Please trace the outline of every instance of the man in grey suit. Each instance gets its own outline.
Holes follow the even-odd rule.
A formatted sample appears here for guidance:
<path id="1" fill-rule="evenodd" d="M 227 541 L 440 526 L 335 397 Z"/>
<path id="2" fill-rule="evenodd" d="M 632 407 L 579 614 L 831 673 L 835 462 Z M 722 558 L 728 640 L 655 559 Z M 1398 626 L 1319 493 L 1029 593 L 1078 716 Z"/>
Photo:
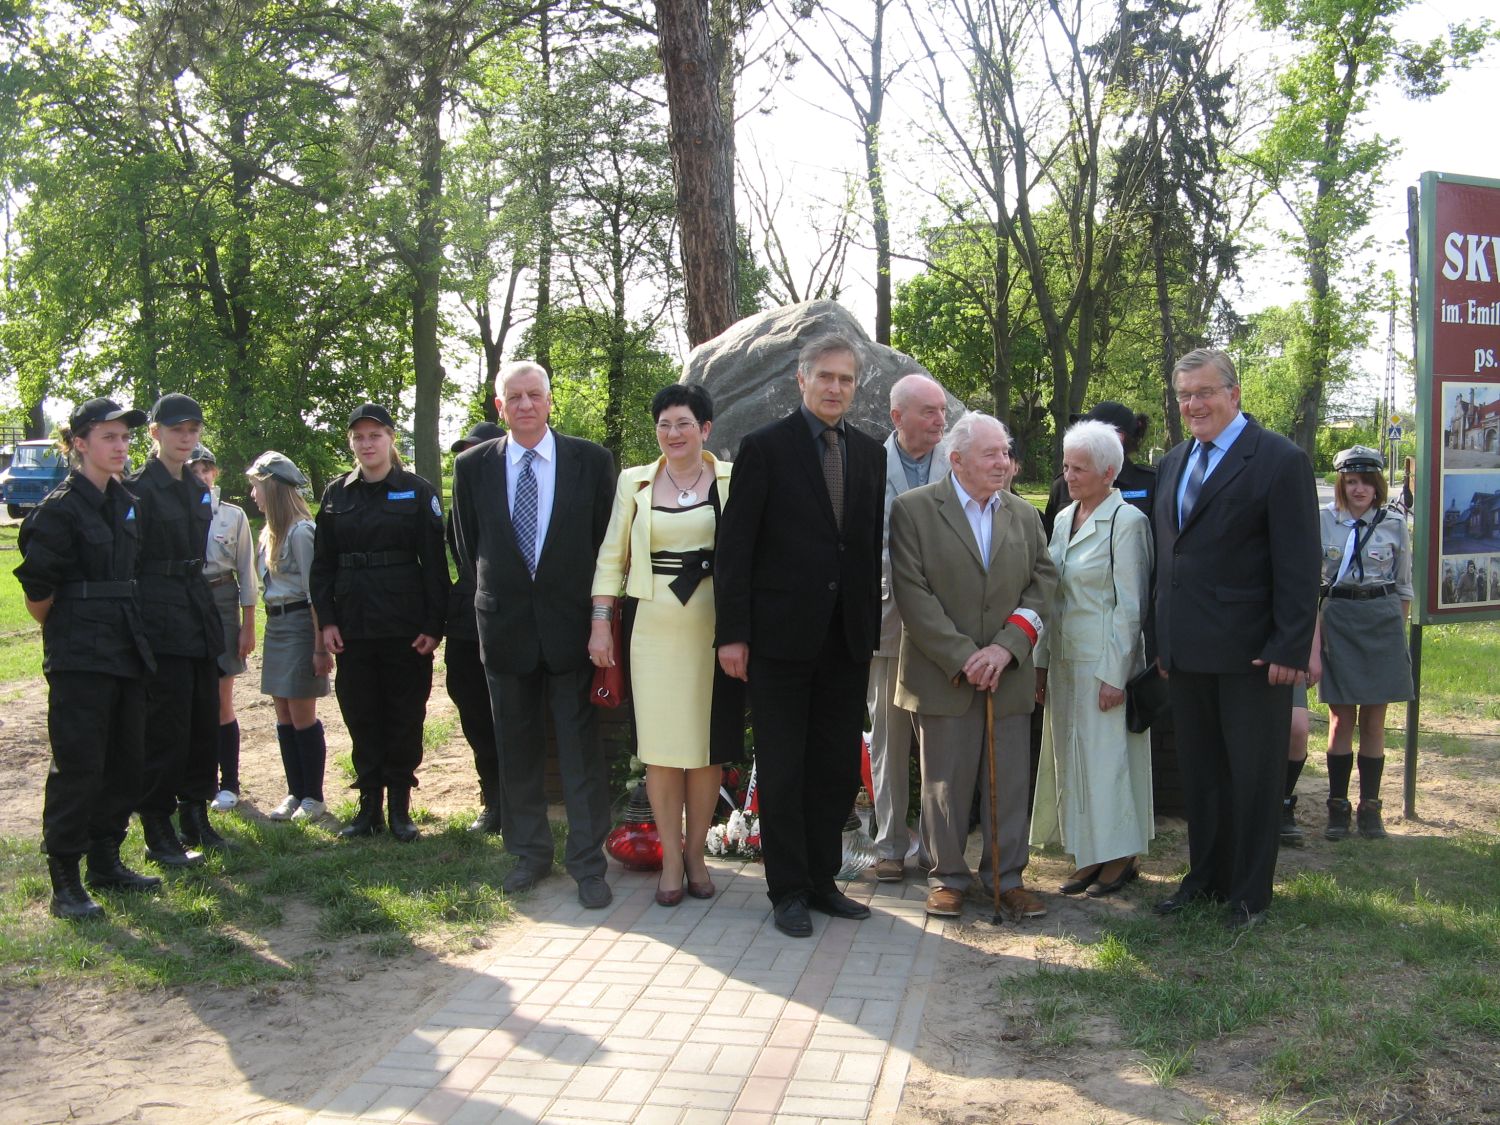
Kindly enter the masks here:
<path id="1" fill-rule="evenodd" d="M 946 424 L 946 392 L 928 375 L 914 372 L 899 379 L 890 390 L 890 413 L 893 429 L 885 442 L 886 458 L 885 497 L 885 548 L 882 555 L 881 605 L 882 613 L 879 645 L 871 662 L 866 702 L 872 719 L 870 749 L 876 831 L 875 844 L 878 859 L 873 872 L 878 881 L 901 882 L 909 843 L 907 824 L 911 743 L 915 732 L 913 716 L 894 702 L 901 631 L 900 613 L 892 593 L 889 541 L 889 514 L 894 498 L 911 489 L 943 480 L 950 471 L 943 435 Z"/>
<path id="2" fill-rule="evenodd" d="M 517 862 L 501 885 L 508 894 L 528 890 L 551 871 L 553 850 L 544 785 L 546 747 L 542 710 L 550 709 L 569 825 L 565 863 L 585 908 L 605 908 L 612 899 L 602 847 L 609 825 L 607 773 L 588 694 L 593 672 L 587 653 L 594 560 L 607 528 L 617 474 L 609 452 L 593 442 L 556 433 L 548 424 L 552 402 L 547 371 L 533 362 L 519 361 L 504 366 L 497 380 L 497 405 L 510 433 L 462 452 L 455 462 L 453 501 L 456 546 L 460 564 L 472 579 L 480 647 L 496 719 L 504 843 Z"/>
<path id="3" fill-rule="evenodd" d="M 988 892 L 998 885 L 1002 907 L 1014 918 L 1044 916 L 1046 905 L 1021 884 L 1027 857 L 1027 801 L 1029 766 L 1029 717 L 1035 705 L 1036 679 L 1032 655 L 1057 578 L 1037 510 L 1002 487 L 1008 478 L 1010 436 L 1003 424 L 988 415 L 971 413 L 958 420 L 948 438 L 951 478 L 903 493 L 891 506 L 890 549 L 895 595 L 903 623 L 896 703 L 917 715 L 922 771 L 922 843 L 931 863 L 927 912 L 939 917 L 959 916 L 972 876 L 964 854 L 976 777 L 985 758 L 986 696 L 992 696 L 999 821 L 992 823 L 987 769 L 982 774 L 981 823 L 987 841 L 998 833 L 999 871 L 992 870 L 991 849 L 986 845 L 978 876 Z"/>

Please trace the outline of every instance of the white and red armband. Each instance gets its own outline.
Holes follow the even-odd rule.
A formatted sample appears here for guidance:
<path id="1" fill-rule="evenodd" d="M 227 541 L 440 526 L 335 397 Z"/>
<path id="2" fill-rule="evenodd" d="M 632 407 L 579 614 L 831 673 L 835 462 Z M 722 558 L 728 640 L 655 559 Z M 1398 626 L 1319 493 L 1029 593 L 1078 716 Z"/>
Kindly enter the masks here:
<path id="1" fill-rule="evenodd" d="M 1031 610 L 1023 608 L 1017 608 L 1008 618 L 1006 624 L 1015 626 L 1027 636 L 1033 649 L 1037 645 L 1043 630 L 1043 624 L 1039 616 Z"/>

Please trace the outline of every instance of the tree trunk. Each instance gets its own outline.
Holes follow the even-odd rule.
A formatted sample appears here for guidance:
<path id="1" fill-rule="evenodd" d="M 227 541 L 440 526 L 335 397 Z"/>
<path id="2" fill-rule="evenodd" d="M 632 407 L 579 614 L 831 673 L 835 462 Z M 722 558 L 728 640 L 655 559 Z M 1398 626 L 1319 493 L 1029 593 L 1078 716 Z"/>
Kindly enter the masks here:
<path id="1" fill-rule="evenodd" d="M 552 112 L 552 63 L 549 6 L 543 5 L 539 14 L 538 44 L 543 94 L 544 119 L 542 130 L 542 151 L 539 156 L 537 190 L 539 205 L 539 228 L 537 236 L 535 299 L 535 317 L 533 333 L 533 354 L 530 358 L 548 372 L 552 373 L 550 308 L 554 237 L 553 213 L 554 193 L 552 130 L 555 123 Z"/>
<path id="2" fill-rule="evenodd" d="M 669 140 L 673 165 L 687 311 L 688 342 L 694 346 L 718 335 L 738 319 L 736 252 L 733 191 L 732 130 L 721 114 L 720 92 L 710 50 L 707 7 L 704 0 L 657 0 L 656 9 L 670 120 Z"/>
<path id="3" fill-rule="evenodd" d="M 872 224 L 876 253 L 876 294 L 875 339 L 878 344 L 889 346 L 891 337 L 891 242 L 889 216 L 880 159 L 880 137 L 885 89 L 883 70 L 883 20 L 886 4 L 878 1 L 875 5 L 875 27 L 871 42 L 870 70 L 868 87 L 870 97 L 864 144 L 868 187 L 872 210 Z"/>
<path id="4" fill-rule="evenodd" d="M 411 264 L 412 354 L 415 378 L 415 406 L 413 420 L 415 472 L 441 491 L 441 456 L 439 450 L 439 425 L 444 374 L 439 349 L 439 307 L 442 279 L 441 209 L 443 189 L 441 117 L 445 85 L 436 67 L 423 78 L 416 126 L 419 160 L 414 260 Z"/>

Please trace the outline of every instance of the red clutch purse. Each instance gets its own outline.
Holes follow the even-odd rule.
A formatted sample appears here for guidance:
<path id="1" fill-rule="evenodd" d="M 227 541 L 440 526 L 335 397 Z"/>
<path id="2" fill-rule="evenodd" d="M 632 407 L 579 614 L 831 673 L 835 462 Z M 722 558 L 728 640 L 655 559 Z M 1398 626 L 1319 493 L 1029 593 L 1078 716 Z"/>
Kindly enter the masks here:
<path id="1" fill-rule="evenodd" d="M 612 647 L 615 657 L 613 665 L 608 667 L 595 667 L 590 695 L 591 702 L 596 706 L 609 709 L 615 709 L 629 702 L 629 690 L 624 659 L 623 638 L 623 613 L 619 611 L 622 607 L 617 606 L 617 611 L 611 622 Z"/>

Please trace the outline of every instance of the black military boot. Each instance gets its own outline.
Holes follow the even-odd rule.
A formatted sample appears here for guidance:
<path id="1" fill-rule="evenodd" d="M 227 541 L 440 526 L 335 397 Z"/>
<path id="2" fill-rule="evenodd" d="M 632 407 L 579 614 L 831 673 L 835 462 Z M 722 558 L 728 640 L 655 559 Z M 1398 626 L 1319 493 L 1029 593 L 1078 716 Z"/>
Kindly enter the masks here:
<path id="1" fill-rule="evenodd" d="M 178 813 L 179 835 L 186 847 L 197 847 L 204 851 L 227 852 L 231 845 L 213 827 L 208 816 L 207 802 L 193 801 L 179 802 Z"/>
<path id="2" fill-rule="evenodd" d="M 53 916 L 73 921 L 100 918 L 105 913 L 102 907 L 89 896 L 80 879 L 79 856 L 49 856 L 47 862 L 53 892 L 50 904 L 50 911 Z"/>
<path id="3" fill-rule="evenodd" d="M 418 839 L 419 830 L 411 818 L 409 810 L 410 788 L 391 786 L 388 792 L 389 825 L 392 836 L 400 842 L 408 843 Z"/>
<path id="4" fill-rule="evenodd" d="M 360 791 L 359 811 L 353 820 L 338 833 L 339 837 L 348 839 L 378 835 L 385 827 L 382 805 L 383 793 L 381 788 L 377 787 Z"/>
<path id="5" fill-rule="evenodd" d="M 111 889 L 132 892 L 153 892 L 161 887 L 162 881 L 159 877 L 142 875 L 127 867 L 121 859 L 119 842 L 112 840 L 93 840 L 87 854 L 87 886 L 93 889 Z"/>
<path id="6" fill-rule="evenodd" d="M 1331 840 L 1344 840 L 1350 835 L 1351 805 L 1347 799 L 1329 798 L 1327 802 L 1328 816 L 1328 824 L 1324 832 L 1324 838 Z"/>
<path id="7" fill-rule="evenodd" d="M 1383 825 L 1381 816 L 1382 802 L 1378 799 L 1365 799 L 1360 801 L 1356 811 L 1357 830 L 1362 837 L 1370 839 L 1383 839 L 1389 836 Z"/>
<path id="8" fill-rule="evenodd" d="M 205 861 L 200 852 L 185 849 L 174 828 L 171 817 L 167 814 L 142 812 L 140 816 L 145 842 L 145 854 L 148 859 L 163 866 L 176 867 L 199 866 Z"/>
<path id="9" fill-rule="evenodd" d="M 1301 846 L 1304 838 L 1295 816 L 1297 797 L 1293 795 L 1284 799 L 1280 831 L 1280 843 L 1285 846 Z"/>

